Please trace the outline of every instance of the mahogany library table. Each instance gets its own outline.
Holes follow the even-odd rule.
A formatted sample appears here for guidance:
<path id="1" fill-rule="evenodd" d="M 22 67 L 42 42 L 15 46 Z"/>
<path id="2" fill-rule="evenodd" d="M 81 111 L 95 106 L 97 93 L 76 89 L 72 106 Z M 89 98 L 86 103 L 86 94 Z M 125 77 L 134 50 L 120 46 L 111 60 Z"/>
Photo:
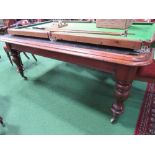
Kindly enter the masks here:
<path id="1" fill-rule="evenodd" d="M 155 82 L 153 74 L 143 74 L 154 64 L 153 55 L 153 49 L 155 46 L 155 23 L 134 23 L 128 28 L 127 35 L 123 35 L 124 30 L 116 29 L 96 28 L 96 23 L 82 22 L 68 22 L 67 25 L 61 28 L 55 28 L 53 22 L 49 21 L 31 25 L 8 29 L 8 34 L 0 37 L 0 41 L 5 42 L 6 46 L 5 47 L 10 53 L 12 57 L 12 61 L 16 64 L 18 70 L 21 76 L 26 80 L 27 78 L 24 74 L 23 64 L 20 55 L 21 52 L 27 52 L 33 54 L 38 55 L 71 63 L 81 65 L 105 72 L 113 74 L 115 78 L 116 82 L 115 91 L 115 95 L 116 101 L 112 105 L 111 112 L 112 110 L 112 117 L 111 122 L 115 122 L 117 120 L 118 116 L 122 114 L 124 110 L 124 101 L 128 98 L 130 89 L 132 84 L 133 80 L 139 80 L 146 81 Z"/>

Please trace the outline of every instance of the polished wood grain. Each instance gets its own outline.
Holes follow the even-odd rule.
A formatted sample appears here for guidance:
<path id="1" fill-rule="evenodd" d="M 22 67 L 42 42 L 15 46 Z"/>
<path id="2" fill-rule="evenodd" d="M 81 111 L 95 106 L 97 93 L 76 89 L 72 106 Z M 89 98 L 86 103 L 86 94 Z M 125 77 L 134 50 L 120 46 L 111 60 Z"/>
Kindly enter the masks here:
<path id="1" fill-rule="evenodd" d="M 79 33 L 76 35 L 72 33 L 58 32 L 53 32 L 51 35 L 50 31 L 45 30 L 33 29 L 26 29 L 20 30 L 22 29 L 18 29 L 10 28 L 12 29 L 8 29 L 8 33 L 12 35 L 30 36 L 31 36 L 39 38 L 49 38 L 49 36 L 53 39 L 60 40 L 64 40 L 71 41 L 80 42 L 103 45 L 118 47 L 128 48 L 133 49 L 140 49 L 141 45 L 142 45 L 142 41 L 136 41 L 130 40 L 126 38 L 106 38 L 100 37 L 100 34 L 98 37 L 84 36 L 80 35 L 80 33 Z M 148 43 L 150 43 L 149 41 Z"/>
<path id="2" fill-rule="evenodd" d="M 121 115 L 124 111 L 124 101 L 128 98 L 131 86 L 134 79 L 135 78 L 138 67 L 133 67 L 118 65 L 115 72 L 116 83 L 115 92 L 116 102 L 113 104 L 111 109 L 113 113 L 113 118 L 112 116 L 111 122 L 115 122 L 115 121 L 119 115 Z"/>
<path id="3" fill-rule="evenodd" d="M 27 36 L 31 36 L 39 38 L 48 38 L 48 33 L 50 32 L 43 30 L 45 31 L 37 29 L 36 31 L 36 29 L 30 30 L 24 29 L 21 31 L 20 29 L 16 29 L 13 28 L 9 29 L 8 28 L 7 32 L 12 35 L 16 35 Z"/>
<path id="4" fill-rule="evenodd" d="M 150 64 L 152 61 L 153 53 L 150 48 L 150 52 L 137 55 L 125 55 L 116 53 L 112 53 L 104 51 L 100 51 L 92 49 L 88 49 L 73 47 L 68 46 L 60 45 L 53 44 L 49 42 L 49 43 L 42 42 L 41 44 L 40 42 L 33 40 L 26 40 L 23 38 L 8 38 L 4 36 L 5 37 L 1 38 L 2 41 L 11 43 L 12 48 L 13 47 L 16 46 L 15 48 L 18 46 L 19 49 L 25 51 L 27 47 L 28 48 L 30 48 L 27 51 L 28 53 L 31 48 L 38 49 L 37 52 L 42 51 L 40 50 L 47 51 L 43 53 L 45 57 L 46 56 L 46 52 L 55 51 L 58 53 L 72 55 L 70 56 L 76 55 L 74 56 L 79 56 L 102 61 L 114 63 L 121 64 L 128 66 L 144 66 Z"/>
<path id="5" fill-rule="evenodd" d="M 61 32 L 52 32 L 54 33 L 50 34 L 52 39 L 59 40 L 64 40 L 78 42 L 85 43 L 89 43 L 99 45 L 104 45 L 118 47 L 134 49 L 137 50 L 135 49 L 140 49 L 142 44 L 142 41 L 138 40 L 137 41 L 135 40 L 130 40 L 124 37 L 125 38 L 109 38 L 107 37 L 103 38 L 102 36 L 98 35 L 98 37 L 94 37 L 90 35 L 84 36 L 83 34 L 77 33 L 77 34 Z"/>

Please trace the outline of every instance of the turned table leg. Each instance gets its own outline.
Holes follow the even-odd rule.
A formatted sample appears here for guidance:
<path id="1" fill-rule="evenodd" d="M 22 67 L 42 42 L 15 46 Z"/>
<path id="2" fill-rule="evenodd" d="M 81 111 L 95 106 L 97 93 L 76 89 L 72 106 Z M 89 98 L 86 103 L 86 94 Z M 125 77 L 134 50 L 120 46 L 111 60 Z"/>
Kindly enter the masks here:
<path id="1" fill-rule="evenodd" d="M 116 73 L 116 84 L 115 93 L 116 101 L 112 106 L 111 110 L 112 112 L 112 116 L 113 114 L 111 121 L 112 123 L 116 121 L 119 116 L 124 112 L 124 101 L 127 100 L 127 99 L 129 95 L 130 89 L 133 81 L 136 75 L 137 68 L 136 67 L 124 66 L 117 66 Z"/>
<path id="2" fill-rule="evenodd" d="M 17 68 L 17 70 L 24 79 L 27 80 L 27 78 L 24 74 L 24 71 L 22 61 L 20 56 L 20 52 L 18 52 L 15 50 L 11 50 L 11 54 L 13 62 L 16 64 Z"/>
<path id="3" fill-rule="evenodd" d="M 116 101 L 112 106 L 111 110 L 113 114 L 113 116 L 111 120 L 112 123 L 116 121 L 118 117 L 118 116 L 122 114 L 124 110 L 124 101 L 128 98 L 130 89 L 131 87 L 131 83 L 127 83 L 119 81 L 117 81 L 116 84 L 116 88 L 115 93 Z"/>

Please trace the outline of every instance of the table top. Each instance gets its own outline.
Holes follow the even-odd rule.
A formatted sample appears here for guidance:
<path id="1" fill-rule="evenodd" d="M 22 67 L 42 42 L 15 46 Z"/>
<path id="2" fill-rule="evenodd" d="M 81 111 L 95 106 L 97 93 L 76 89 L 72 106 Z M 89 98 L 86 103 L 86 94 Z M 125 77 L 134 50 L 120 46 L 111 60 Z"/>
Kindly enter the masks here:
<path id="1" fill-rule="evenodd" d="M 145 23 L 137 23 L 139 24 L 134 23 L 133 25 L 129 27 L 128 32 L 128 33 L 132 33 L 136 35 L 128 34 L 130 35 L 127 35 L 128 40 L 129 39 L 136 40 L 144 40 L 146 41 L 151 39 L 155 31 L 155 24 Z M 98 28 L 96 27 L 96 23 L 68 23 L 68 25 L 64 27 L 60 28 L 61 29 L 66 30 L 64 29 L 79 30 L 96 31 L 103 32 L 101 31 L 108 32 L 124 32 L 124 30 L 120 29 L 116 29 L 102 28 Z M 51 27 L 52 23 L 51 22 L 49 23 L 36 24 L 32 26 L 28 26 L 24 28 L 26 29 L 32 29 L 37 26 L 37 27 L 42 28 L 47 28 Z M 126 38 L 123 36 L 118 36 L 106 35 L 102 35 L 102 37 L 113 38 Z M 98 36 L 97 34 L 93 34 L 93 36 Z"/>
<path id="2" fill-rule="evenodd" d="M 16 36 L 7 34 L 7 35 L 0 36 L 0 41 L 2 41 L 11 44 L 11 47 L 15 49 L 16 49 L 17 46 L 20 50 L 20 51 L 31 52 L 29 51 L 34 49 L 37 51 L 41 50 L 43 54 L 45 50 L 46 51 L 49 51 L 52 55 L 52 52 L 55 52 L 73 56 L 87 58 L 85 59 L 90 59 L 94 60 L 107 62 L 119 64 L 130 66 L 143 66 L 147 65 L 151 63 L 153 58 L 153 53 L 151 49 L 150 48 L 150 52 L 146 53 L 139 53 L 135 51 L 130 49 L 113 47 L 97 45 L 84 44 L 71 42 L 65 41 L 54 41 L 56 40 L 50 41 L 51 40 L 37 38 L 29 37 Z"/>
<path id="3" fill-rule="evenodd" d="M 128 29 L 128 35 L 126 36 L 105 35 L 97 34 L 78 33 L 62 32 L 63 30 L 82 31 L 106 32 L 117 33 L 122 33 L 125 31 L 120 29 L 99 28 L 96 27 L 96 23 L 78 22 L 68 22 L 66 26 L 58 29 L 62 31 L 60 32 L 54 32 L 52 33 L 53 37 L 55 34 L 55 38 L 62 40 L 72 41 L 89 43 L 96 44 L 106 45 L 110 46 L 134 49 L 140 49 L 142 45 L 142 43 L 146 43 L 153 47 L 155 47 L 155 24 L 153 23 L 133 23 Z M 31 25 L 14 28 L 9 29 L 8 32 L 10 34 L 16 35 L 29 36 L 43 38 L 49 38 L 48 32 L 50 27 L 51 29 L 53 25 L 53 22 L 49 21 L 45 22 L 44 22 Z M 91 40 L 94 39 L 93 41 Z"/>

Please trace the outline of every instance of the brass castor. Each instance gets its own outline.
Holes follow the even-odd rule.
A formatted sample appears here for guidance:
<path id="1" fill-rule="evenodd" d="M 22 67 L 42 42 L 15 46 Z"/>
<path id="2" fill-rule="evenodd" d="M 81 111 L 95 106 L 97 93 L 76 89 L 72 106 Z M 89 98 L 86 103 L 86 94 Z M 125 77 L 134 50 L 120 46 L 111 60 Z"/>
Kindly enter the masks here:
<path id="1" fill-rule="evenodd" d="M 116 116 L 113 116 L 110 120 L 111 123 L 114 124 L 117 122 L 118 118 L 118 116 L 114 115 Z"/>

